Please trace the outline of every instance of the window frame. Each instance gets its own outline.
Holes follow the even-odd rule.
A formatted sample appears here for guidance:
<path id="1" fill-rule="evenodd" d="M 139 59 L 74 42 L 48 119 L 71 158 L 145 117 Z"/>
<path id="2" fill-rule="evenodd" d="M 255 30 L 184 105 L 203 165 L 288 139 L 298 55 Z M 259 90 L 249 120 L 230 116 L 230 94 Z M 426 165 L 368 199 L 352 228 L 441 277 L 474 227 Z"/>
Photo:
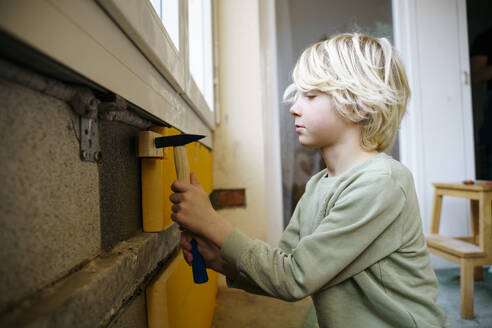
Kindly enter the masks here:
<path id="1" fill-rule="evenodd" d="M 150 1 L 116 0 L 98 0 L 99 3 L 138 47 L 157 69 L 196 112 L 212 130 L 215 126 L 214 108 L 210 108 L 191 75 L 189 67 L 188 1 L 189 0 L 179 0 L 179 19 L 180 51 L 176 48 Z M 144 23 L 139 21 L 139 17 L 149 17 L 149 22 Z M 213 7 L 215 1 L 211 1 Z M 213 17 L 213 9 L 210 13 Z M 135 13 L 142 13 L 136 16 Z M 214 34 L 212 30 L 212 39 Z"/>
<path id="2" fill-rule="evenodd" d="M 215 128 L 215 113 L 209 109 L 204 98 L 194 83 L 189 72 L 187 54 L 187 21 L 186 0 L 180 0 L 180 15 L 186 16 L 180 20 L 180 52 L 176 49 L 149 1 L 114 0 L 85 1 L 51 0 L 39 0 L 35 1 L 0 1 L 0 29 L 5 33 L 33 48 L 105 89 L 121 96 L 159 121 L 172 126 L 186 133 L 194 133 L 207 135 L 200 142 L 212 149 L 212 133 Z M 129 19 L 129 10 L 139 10 L 140 14 L 135 17 L 150 17 L 145 23 L 151 27 L 146 28 L 144 24 Z"/>

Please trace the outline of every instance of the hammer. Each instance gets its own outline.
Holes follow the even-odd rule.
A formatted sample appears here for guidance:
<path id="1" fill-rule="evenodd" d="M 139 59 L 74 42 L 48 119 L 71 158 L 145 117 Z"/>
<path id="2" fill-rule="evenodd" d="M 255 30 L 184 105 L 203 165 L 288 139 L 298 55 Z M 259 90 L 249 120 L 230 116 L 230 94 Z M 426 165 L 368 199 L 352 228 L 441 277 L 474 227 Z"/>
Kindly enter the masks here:
<path id="1" fill-rule="evenodd" d="M 185 146 L 187 144 L 198 140 L 204 137 L 203 135 L 183 134 L 178 135 L 158 137 L 154 139 L 155 148 L 174 147 L 174 158 L 176 171 L 178 180 L 181 181 L 189 182 L 190 176 L 190 172 L 188 158 Z M 204 260 L 197 248 L 197 244 L 195 240 L 191 238 L 192 251 L 193 259 L 192 266 L 194 282 L 198 284 L 204 283 L 208 281 L 208 277 Z"/>

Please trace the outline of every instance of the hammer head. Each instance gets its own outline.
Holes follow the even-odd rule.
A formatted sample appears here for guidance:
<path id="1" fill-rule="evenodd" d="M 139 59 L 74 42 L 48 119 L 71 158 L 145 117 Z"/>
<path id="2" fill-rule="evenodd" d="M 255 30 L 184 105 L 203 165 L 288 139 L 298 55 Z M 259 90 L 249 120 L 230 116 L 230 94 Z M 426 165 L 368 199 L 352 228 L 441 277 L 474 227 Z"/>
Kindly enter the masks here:
<path id="1" fill-rule="evenodd" d="M 205 137 L 204 135 L 184 134 L 179 134 L 179 135 L 159 137 L 154 139 L 155 146 L 156 148 L 160 148 L 174 146 L 181 146 L 201 139 Z"/>

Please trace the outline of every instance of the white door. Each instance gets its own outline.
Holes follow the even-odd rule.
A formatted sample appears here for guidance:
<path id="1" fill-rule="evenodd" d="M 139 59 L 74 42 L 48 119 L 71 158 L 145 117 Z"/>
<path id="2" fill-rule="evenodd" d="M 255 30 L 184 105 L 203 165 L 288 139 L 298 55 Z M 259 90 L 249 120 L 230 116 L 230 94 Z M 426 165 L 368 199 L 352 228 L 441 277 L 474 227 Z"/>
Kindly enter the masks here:
<path id="1" fill-rule="evenodd" d="M 414 176 L 420 203 L 424 232 L 428 234 L 432 209 L 433 191 L 432 182 L 457 182 L 475 178 L 471 96 L 469 74 L 468 44 L 465 0 L 393 0 L 395 42 L 406 66 L 412 91 L 412 95 L 408 110 L 401 127 L 400 142 L 401 162 L 411 169 Z M 444 197 L 440 234 L 450 236 L 466 236 L 470 231 L 468 200 Z M 433 256 L 431 262 L 434 268 L 454 266 L 449 262 Z"/>

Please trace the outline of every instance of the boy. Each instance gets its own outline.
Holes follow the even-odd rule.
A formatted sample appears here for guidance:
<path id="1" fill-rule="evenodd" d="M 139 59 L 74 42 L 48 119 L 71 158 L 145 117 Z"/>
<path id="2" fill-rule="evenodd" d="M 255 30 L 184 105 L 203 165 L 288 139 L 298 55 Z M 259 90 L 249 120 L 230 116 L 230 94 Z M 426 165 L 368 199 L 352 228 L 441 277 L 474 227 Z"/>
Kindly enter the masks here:
<path id="1" fill-rule="evenodd" d="M 200 251 L 209 267 L 226 275 L 229 286 L 290 301 L 312 296 L 320 327 L 444 327 L 445 313 L 434 303 L 437 296 L 437 280 L 430 266 L 412 176 L 405 167 L 382 152 L 392 144 L 405 109 L 410 92 L 402 63 L 386 39 L 377 39 L 358 34 L 342 34 L 312 46 L 304 51 L 293 72 L 293 83 L 286 91 L 284 98 L 294 93 L 291 113 L 295 119 L 296 131 L 302 146 L 320 148 L 326 168 L 310 179 L 277 248 L 260 241 L 251 239 L 233 227 L 231 223 L 215 212 L 195 176 L 191 174 L 191 184 L 176 182 L 172 185 L 173 220 L 197 237 Z M 192 261 L 190 242 L 183 236 L 181 242 L 187 263 Z"/>

